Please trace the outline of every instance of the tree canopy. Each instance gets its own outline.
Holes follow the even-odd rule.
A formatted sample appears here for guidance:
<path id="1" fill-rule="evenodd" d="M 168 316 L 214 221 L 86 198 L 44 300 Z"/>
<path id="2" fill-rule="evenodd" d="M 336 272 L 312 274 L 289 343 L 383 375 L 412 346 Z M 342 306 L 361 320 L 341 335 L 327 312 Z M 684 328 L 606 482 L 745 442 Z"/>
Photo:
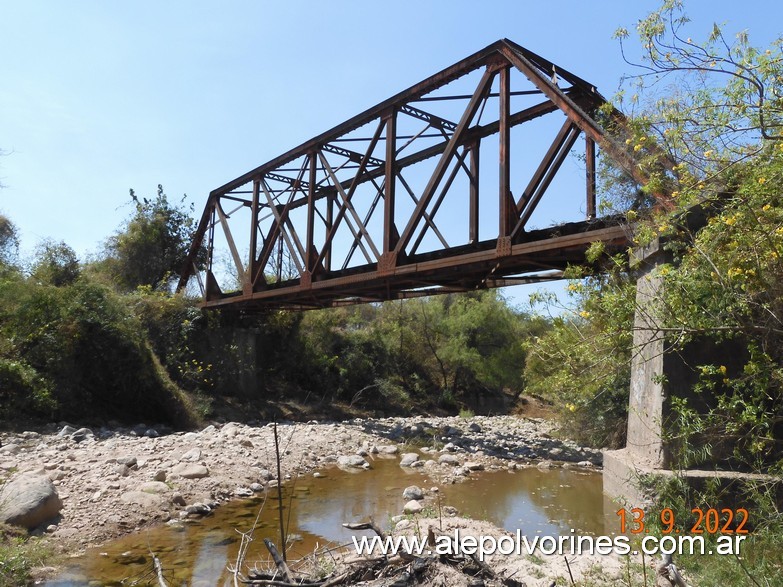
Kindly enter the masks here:
<path id="1" fill-rule="evenodd" d="M 107 241 L 102 268 L 108 272 L 113 283 L 123 290 L 129 291 L 141 286 L 149 286 L 155 289 L 169 290 L 175 278 L 182 270 L 195 226 L 191 208 L 184 204 L 185 197 L 177 204 L 170 203 L 162 186 L 158 184 L 157 195 L 151 199 L 137 197 L 133 189 L 129 191 L 135 211 L 126 223 Z"/>

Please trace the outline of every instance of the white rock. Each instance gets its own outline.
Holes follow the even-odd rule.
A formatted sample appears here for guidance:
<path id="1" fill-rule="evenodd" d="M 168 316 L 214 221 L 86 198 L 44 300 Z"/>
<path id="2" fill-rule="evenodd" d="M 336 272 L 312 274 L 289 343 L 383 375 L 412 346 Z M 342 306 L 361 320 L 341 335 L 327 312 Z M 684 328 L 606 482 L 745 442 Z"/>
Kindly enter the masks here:
<path id="1" fill-rule="evenodd" d="M 201 451 L 198 447 L 194 447 L 189 450 L 180 457 L 179 461 L 187 461 L 194 462 L 198 461 L 201 457 Z"/>
<path id="2" fill-rule="evenodd" d="M 9 454 L 16 454 L 20 452 L 21 448 L 20 446 L 16 444 L 11 443 L 0 447 L 0 453 Z"/>
<path id="3" fill-rule="evenodd" d="M 444 454 L 439 457 L 438 461 L 440 464 L 444 464 L 452 466 L 456 466 L 460 464 L 458 458 L 453 455 L 449 454 Z"/>
<path id="4" fill-rule="evenodd" d="M 338 457 L 337 462 L 337 466 L 344 468 L 368 468 L 369 464 L 362 456 L 358 455 L 343 455 Z"/>
<path id="5" fill-rule="evenodd" d="M 180 463 L 172 469 L 172 474 L 188 479 L 197 479 L 207 477 L 209 472 L 206 466 L 199 464 Z"/>
<path id="6" fill-rule="evenodd" d="M 408 467 L 412 466 L 415 462 L 419 461 L 419 455 L 416 453 L 405 453 L 401 456 L 400 465 L 402 467 Z"/>
<path id="7" fill-rule="evenodd" d="M 404 509 L 404 513 L 409 514 L 416 514 L 422 511 L 423 507 L 419 501 L 415 500 L 411 500 L 405 504 Z"/>

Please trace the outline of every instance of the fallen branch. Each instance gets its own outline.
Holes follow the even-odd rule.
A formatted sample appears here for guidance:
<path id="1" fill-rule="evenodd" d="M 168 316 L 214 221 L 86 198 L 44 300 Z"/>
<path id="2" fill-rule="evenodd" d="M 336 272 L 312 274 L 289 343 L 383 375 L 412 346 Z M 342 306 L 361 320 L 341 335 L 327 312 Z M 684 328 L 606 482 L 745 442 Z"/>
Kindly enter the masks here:
<path id="1" fill-rule="evenodd" d="M 169 587 L 165 580 L 163 576 L 163 570 L 160 561 L 156 555 L 150 552 L 152 559 L 154 568 L 156 572 L 159 587 Z"/>
<path id="2" fill-rule="evenodd" d="M 292 579 L 290 570 L 285 560 L 284 561 L 273 542 L 269 538 L 264 538 L 264 542 L 271 556 L 283 579 L 283 585 L 290 585 L 294 584 Z"/>

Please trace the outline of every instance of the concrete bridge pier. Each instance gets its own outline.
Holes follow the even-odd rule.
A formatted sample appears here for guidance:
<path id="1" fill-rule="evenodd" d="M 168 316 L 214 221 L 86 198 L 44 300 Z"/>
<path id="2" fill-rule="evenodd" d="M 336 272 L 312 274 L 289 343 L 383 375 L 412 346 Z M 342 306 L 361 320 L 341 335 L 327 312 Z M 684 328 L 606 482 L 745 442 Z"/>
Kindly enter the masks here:
<path id="1" fill-rule="evenodd" d="M 660 326 L 663 280 L 657 269 L 671 259 L 657 239 L 648 246 L 634 251 L 631 261 L 638 275 L 634 327 L 626 448 L 604 452 L 604 493 L 633 507 L 639 506 L 647 499 L 638 482 L 645 476 L 672 476 L 679 449 L 676 444 L 678 432 L 671 408 L 672 398 L 686 398 L 689 407 L 705 414 L 714 404 L 715 398 L 694 393 L 693 389 L 699 378 L 699 365 L 722 364 L 730 374 L 739 372 L 746 362 L 747 349 L 741 340 L 718 343 L 707 340 L 695 340 L 676 351 L 672 351 Z M 732 457 L 733 446 L 712 442 L 710 453 L 697 464 L 698 468 L 678 472 L 695 485 L 702 485 L 705 480 L 715 477 L 728 484 L 741 479 L 767 479 L 766 475 L 758 475 L 722 470 Z"/>
<path id="2" fill-rule="evenodd" d="M 645 498 L 637 487 L 640 476 L 664 469 L 670 464 L 670 455 L 665 439 L 664 426 L 667 416 L 672 371 L 677 370 L 674 362 L 682 362 L 681 358 L 665 352 L 665 338 L 662 332 L 655 329 L 657 308 L 662 290 L 662 279 L 655 269 L 667 260 L 660 241 L 656 240 L 645 248 L 635 250 L 631 262 L 636 265 L 638 274 L 633 339 L 633 348 L 626 445 L 624 449 L 604 452 L 604 493 L 637 505 Z"/>

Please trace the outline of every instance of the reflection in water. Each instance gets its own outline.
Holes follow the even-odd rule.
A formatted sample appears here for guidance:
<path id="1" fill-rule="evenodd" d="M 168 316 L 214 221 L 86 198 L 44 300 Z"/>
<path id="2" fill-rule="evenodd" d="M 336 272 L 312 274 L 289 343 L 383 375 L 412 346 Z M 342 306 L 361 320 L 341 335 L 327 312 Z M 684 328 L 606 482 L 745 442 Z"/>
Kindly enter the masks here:
<path id="1" fill-rule="evenodd" d="M 148 553 L 153 552 L 160 558 L 169 584 L 211 587 L 228 584 L 230 578 L 225 565 L 235 560 L 239 546 L 239 531 L 247 531 L 252 527 L 259 509 L 263 508 L 253 543 L 248 553 L 247 561 L 266 561 L 268 557 L 261 540 L 266 537 L 279 542 L 276 493 L 223 506 L 213 515 L 181 528 L 165 526 L 117 540 L 80 558 L 58 578 L 46 584 L 50 587 L 76 587 L 90 584 L 119 585 L 122 579 L 139 579 L 138 585 L 157 585 Z M 476 474 L 465 483 L 441 486 L 441 505 L 453 505 L 465 516 L 490 521 L 511 531 L 520 529 L 525 536 L 568 534 L 571 528 L 580 533 L 601 534 L 605 532 L 601 474 L 575 470 L 530 468 L 513 472 L 501 471 Z M 344 544 L 350 542 L 352 533 L 341 527 L 344 522 L 366 520 L 371 515 L 381 527 L 389 527 L 391 517 L 399 514 L 403 506 L 402 491 L 408 485 L 418 485 L 427 490 L 435 484 L 419 469 L 402 469 L 396 459 L 376 459 L 372 470 L 350 473 L 330 469 L 324 478 L 301 478 L 284 492 L 284 518 L 297 539 L 289 548 L 289 560 L 302 557 L 327 543 Z"/>
<path id="2" fill-rule="evenodd" d="M 540 470 L 536 468 L 527 468 L 514 473 L 502 472 L 488 473 L 475 481 L 443 488 L 444 502 L 454 506 L 469 517 L 488 520 L 510 531 L 521 530 L 523 535 L 531 537 L 537 534 L 552 535 L 568 534 L 572 528 L 578 533 L 598 535 L 605 532 L 602 486 L 601 476 L 597 473 L 560 469 Z"/>

